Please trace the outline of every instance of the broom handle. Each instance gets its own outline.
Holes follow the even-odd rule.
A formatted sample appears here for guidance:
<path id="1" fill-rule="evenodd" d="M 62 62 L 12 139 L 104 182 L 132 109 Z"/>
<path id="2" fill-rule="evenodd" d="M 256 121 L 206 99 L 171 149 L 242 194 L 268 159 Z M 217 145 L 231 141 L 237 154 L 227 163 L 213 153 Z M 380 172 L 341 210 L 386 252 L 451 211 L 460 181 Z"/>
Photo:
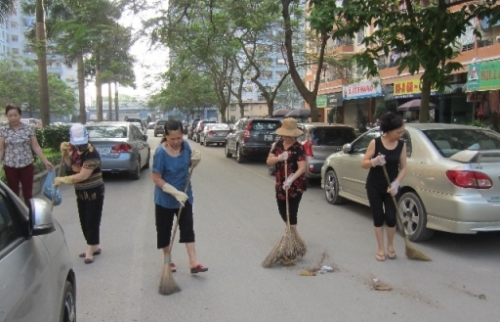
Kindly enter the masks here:
<path id="1" fill-rule="evenodd" d="M 396 220 L 399 227 L 401 231 L 404 238 L 406 239 L 407 237 L 405 229 L 401 222 L 401 220 L 399 217 L 398 205 L 395 196 L 394 196 L 391 195 L 396 211 Z M 391 185 L 390 179 L 385 165 L 382 165 L 383 170 L 386 181 L 389 186 Z"/>
<path id="2" fill-rule="evenodd" d="M 175 236 L 178 228 L 181 214 L 183 208 L 182 204 L 181 204 L 177 214 L 177 218 L 172 235 L 171 240 L 169 247 L 169 253 L 171 256 L 171 251 L 175 240 Z M 184 193 L 187 193 L 189 187 L 190 181 L 191 176 L 194 168 L 195 167 L 191 166 L 188 173 L 186 185 L 184 189 Z"/>
<path id="3" fill-rule="evenodd" d="M 290 229 L 290 223 L 289 216 L 290 218 L 289 211 L 289 206 L 288 193 L 288 189 L 285 189 L 286 201 L 286 208 L 287 224 L 287 228 Z M 286 181 L 288 176 L 287 173 L 287 162 L 286 158 L 284 162 L 285 170 L 285 181 Z"/>

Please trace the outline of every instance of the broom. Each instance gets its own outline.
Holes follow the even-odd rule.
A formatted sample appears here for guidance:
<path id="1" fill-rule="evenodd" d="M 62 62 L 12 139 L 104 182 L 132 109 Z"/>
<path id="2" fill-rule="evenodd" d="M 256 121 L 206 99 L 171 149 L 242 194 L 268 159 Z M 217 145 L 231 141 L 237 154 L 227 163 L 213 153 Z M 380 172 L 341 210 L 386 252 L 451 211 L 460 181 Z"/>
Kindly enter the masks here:
<path id="1" fill-rule="evenodd" d="M 294 264 L 295 260 L 304 256 L 307 250 L 307 247 L 305 243 L 298 233 L 298 231 L 290 226 L 289 216 L 289 212 L 288 189 L 285 190 L 286 196 L 286 206 L 287 220 L 285 229 L 285 233 L 271 251 L 262 263 L 263 268 L 268 268 L 280 262 L 283 264 L 288 265 Z M 284 164 L 285 168 L 285 178 L 287 178 L 287 163 L 286 159 Z"/>
<path id="2" fill-rule="evenodd" d="M 405 252 L 406 256 L 410 259 L 424 261 L 432 261 L 432 259 L 424 254 L 424 253 L 416 249 L 411 243 L 402 224 L 398 212 L 396 215 L 397 220 L 397 224 L 404 238 L 405 244 Z M 391 185 L 390 179 L 385 165 L 382 166 L 384 175 L 389 186 Z M 399 208 L 395 197 L 391 195 L 397 213 Z"/>
<path id="3" fill-rule="evenodd" d="M 161 277 L 159 288 L 159 293 L 163 295 L 170 295 L 177 292 L 182 291 L 173 278 L 170 266 L 171 260 L 171 253 L 176 234 L 179 224 L 181 213 L 183 208 L 182 204 L 181 204 L 177 214 L 177 218 L 172 235 L 168 254 L 165 258 L 165 260 L 162 272 Z M 194 167 L 192 165 L 188 173 L 186 185 L 183 193 L 187 193 L 190 182 L 191 175 Z"/>

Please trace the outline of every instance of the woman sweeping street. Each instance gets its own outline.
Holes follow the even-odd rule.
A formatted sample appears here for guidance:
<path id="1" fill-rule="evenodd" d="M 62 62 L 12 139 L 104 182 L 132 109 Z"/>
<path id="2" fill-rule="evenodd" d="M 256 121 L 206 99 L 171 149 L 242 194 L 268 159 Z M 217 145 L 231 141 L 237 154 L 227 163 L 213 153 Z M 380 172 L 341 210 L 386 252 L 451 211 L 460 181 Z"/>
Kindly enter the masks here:
<path id="1" fill-rule="evenodd" d="M 298 218 L 298 211 L 303 192 L 306 190 L 306 181 L 305 177 L 306 163 L 306 156 L 302 146 L 296 139 L 304 133 L 297 126 L 297 121 L 292 118 L 287 118 L 282 121 L 282 126 L 275 132 L 282 138 L 273 145 L 266 161 L 269 166 L 275 165 L 275 176 L 276 180 L 275 184 L 276 198 L 279 213 L 283 221 L 287 224 L 287 196 L 288 198 L 288 205 L 290 228 L 297 237 L 298 235 L 296 229 Z"/>
<path id="2" fill-rule="evenodd" d="M 199 151 L 191 150 L 190 146 L 183 139 L 183 127 L 180 121 L 169 120 L 164 125 L 165 132 L 164 137 L 155 152 L 153 160 L 152 175 L 155 186 L 154 196 L 157 237 L 157 248 L 162 249 L 165 263 L 171 260 L 169 249 L 172 233 L 173 221 L 181 206 L 179 225 L 180 235 L 179 243 L 185 243 L 189 260 L 189 265 L 191 274 L 206 272 L 208 268 L 199 263 L 196 257 L 195 244 L 195 235 L 193 221 L 193 193 L 188 176 L 191 166 L 196 167 L 202 158 Z M 177 270 L 176 265 L 170 261 L 170 268 L 173 273 Z M 182 192 L 188 184 L 187 193 Z"/>
<path id="3" fill-rule="evenodd" d="M 77 205 L 82 231 L 88 246 L 85 251 L 78 256 L 83 257 L 86 264 L 91 264 L 94 260 L 94 255 L 98 255 L 101 253 L 100 242 L 100 227 L 104 198 L 105 189 L 101 169 L 101 162 L 99 154 L 92 144 L 88 143 L 88 134 L 86 128 L 81 124 L 73 124 L 70 129 L 70 142 L 62 142 L 60 147 L 64 162 L 68 166 L 70 175 L 62 177 L 56 177 L 54 183 L 56 186 L 62 184 L 74 184 Z"/>
<path id="4" fill-rule="evenodd" d="M 38 156 L 45 166 L 47 170 L 53 169 L 53 165 L 46 158 L 36 138 L 34 128 L 21 122 L 21 108 L 10 104 L 6 106 L 5 113 L 8 119 L 9 124 L 0 128 L 0 162 L 3 162 L 7 184 L 12 191 L 18 196 L 20 183 L 22 187 L 22 194 L 26 205 L 30 208 L 30 200 L 32 197 L 34 173 L 35 170 L 33 164 L 34 160 L 33 155 L 33 151 Z"/>
<path id="5" fill-rule="evenodd" d="M 406 146 L 403 140 L 401 140 L 405 130 L 403 120 L 398 116 L 389 112 L 380 119 L 380 129 L 383 135 L 370 142 L 367 149 L 361 164 L 361 168 L 369 169 L 366 185 L 367 194 L 373 216 L 374 228 L 378 249 L 375 258 L 379 261 L 384 261 L 386 257 L 385 249 L 389 259 L 396 259 L 396 254 L 393 244 L 397 221 L 397 210 L 391 197 L 398 195 L 400 183 L 405 174 L 406 168 Z M 383 170 L 383 166 L 386 167 L 391 183 L 389 188 Z M 384 247 L 384 223 L 386 224 L 387 244 L 387 248 Z"/>

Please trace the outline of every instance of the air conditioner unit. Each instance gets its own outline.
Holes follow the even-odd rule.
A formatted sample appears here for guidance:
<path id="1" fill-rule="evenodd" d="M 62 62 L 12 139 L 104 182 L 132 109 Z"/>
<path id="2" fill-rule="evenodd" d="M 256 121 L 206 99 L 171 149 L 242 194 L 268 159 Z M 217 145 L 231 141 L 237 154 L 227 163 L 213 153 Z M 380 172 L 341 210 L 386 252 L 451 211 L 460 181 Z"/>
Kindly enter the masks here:
<path id="1" fill-rule="evenodd" d="M 500 36 L 496 36 L 496 42 L 499 43 L 500 43 Z"/>

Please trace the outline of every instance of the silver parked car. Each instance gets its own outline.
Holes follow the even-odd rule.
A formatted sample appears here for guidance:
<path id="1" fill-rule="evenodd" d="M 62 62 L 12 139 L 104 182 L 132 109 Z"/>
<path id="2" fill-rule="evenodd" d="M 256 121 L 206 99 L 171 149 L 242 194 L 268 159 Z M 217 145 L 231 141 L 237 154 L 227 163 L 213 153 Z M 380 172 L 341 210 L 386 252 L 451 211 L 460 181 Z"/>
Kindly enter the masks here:
<path id="1" fill-rule="evenodd" d="M 0 181 L 0 279 L 1 283 L 0 292 L 0 321 L 32 322 L 37 321 L 50 321 L 67 322 L 76 321 L 76 280 L 68 248 L 62 228 L 52 216 L 51 207 L 42 199 L 31 199 L 31 212 L 17 196 L 4 184 Z"/>
<path id="2" fill-rule="evenodd" d="M 90 124 L 86 126 L 89 134 L 89 141 L 95 146 L 101 157 L 101 171 L 116 173 L 122 172 L 129 173 L 133 179 L 139 179 L 143 168 L 149 168 L 150 154 L 150 147 L 147 141 L 148 137 L 141 132 L 137 127 L 130 122 L 102 122 Z"/>
<path id="3" fill-rule="evenodd" d="M 226 138 L 230 131 L 230 125 L 223 123 L 216 123 L 214 124 L 206 124 L 203 129 L 203 130 L 200 134 L 200 144 L 207 146 L 210 144 L 214 143 L 217 145 L 225 145 Z"/>
<path id="4" fill-rule="evenodd" d="M 412 241 L 421 241 L 432 237 L 434 230 L 466 234 L 491 231 L 500 231 L 500 134 L 489 130 L 471 126 L 450 124 L 410 123 L 405 126 L 406 131 L 403 137 L 407 144 L 407 168 L 406 175 L 402 181 L 399 202 L 399 214 L 406 232 Z M 381 135 L 379 129 L 375 128 L 363 134 L 351 144 L 344 145 L 342 151 L 331 155 L 326 159 L 321 170 L 323 187 L 327 201 L 333 204 L 340 204 L 345 198 L 368 206 L 365 185 L 368 170 L 361 168 L 360 164 L 370 141 Z"/>

